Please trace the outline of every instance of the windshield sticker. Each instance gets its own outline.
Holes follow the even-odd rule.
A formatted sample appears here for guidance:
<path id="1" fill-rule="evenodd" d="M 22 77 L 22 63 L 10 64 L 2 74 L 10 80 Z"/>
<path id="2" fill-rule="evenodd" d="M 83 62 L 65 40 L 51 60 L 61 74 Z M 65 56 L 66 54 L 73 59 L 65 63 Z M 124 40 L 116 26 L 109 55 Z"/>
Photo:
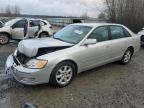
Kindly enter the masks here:
<path id="1" fill-rule="evenodd" d="M 75 30 L 74 32 L 80 35 L 84 33 L 83 32 L 79 30 Z"/>

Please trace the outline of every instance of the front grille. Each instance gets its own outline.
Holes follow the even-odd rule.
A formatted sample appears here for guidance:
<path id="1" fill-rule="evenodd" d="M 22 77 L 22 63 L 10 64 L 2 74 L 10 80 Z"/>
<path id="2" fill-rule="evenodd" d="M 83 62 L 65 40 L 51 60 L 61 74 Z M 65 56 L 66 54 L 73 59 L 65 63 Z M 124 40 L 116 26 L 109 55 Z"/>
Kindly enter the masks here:
<path id="1" fill-rule="evenodd" d="M 29 62 L 27 61 L 31 59 L 30 58 L 19 52 L 17 52 L 17 56 L 13 55 L 15 56 L 13 56 L 14 62 L 17 64 L 15 65 L 26 64 L 26 62 Z"/>

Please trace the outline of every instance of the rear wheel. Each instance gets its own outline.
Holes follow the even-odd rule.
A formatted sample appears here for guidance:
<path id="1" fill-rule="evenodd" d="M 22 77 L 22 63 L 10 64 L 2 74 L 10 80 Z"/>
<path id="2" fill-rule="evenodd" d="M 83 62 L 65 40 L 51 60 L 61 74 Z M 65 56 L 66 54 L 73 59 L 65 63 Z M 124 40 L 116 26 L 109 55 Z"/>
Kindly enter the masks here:
<path id="1" fill-rule="evenodd" d="M 8 35 L 4 33 L 0 33 L 0 44 L 4 45 L 8 43 L 9 41 L 9 35 Z"/>
<path id="2" fill-rule="evenodd" d="M 51 74 L 50 80 L 50 84 L 55 87 L 64 87 L 71 83 L 71 82 L 73 79 L 74 75 L 76 71 L 76 69 L 73 63 L 69 62 L 63 62 L 59 64 L 55 67 L 55 68 Z"/>
<path id="3" fill-rule="evenodd" d="M 132 49 L 128 48 L 124 54 L 122 59 L 121 62 L 121 63 L 125 65 L 129 63 L 131 60 L 133 54 Z"/>
<path id="4" fill-rule="evenodd" d="M 39 34 L 39 38 L 48 37 L 49 37 L 49 34 L 47 32 L 43 32 Z"/>

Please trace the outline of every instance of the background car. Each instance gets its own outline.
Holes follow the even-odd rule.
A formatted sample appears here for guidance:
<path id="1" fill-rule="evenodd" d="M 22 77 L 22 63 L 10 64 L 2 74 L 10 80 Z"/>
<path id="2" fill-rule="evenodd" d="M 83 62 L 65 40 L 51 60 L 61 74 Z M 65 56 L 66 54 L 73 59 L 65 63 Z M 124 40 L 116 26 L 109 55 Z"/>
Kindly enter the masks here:
<path id="1" fill-rule="evenodd" d="M 45 37 L 48 36 L 53 35 L 53 32 L 52 27 L 46 20 L 36 19 L 27 19 L 23 18 L 25 19 L 14 19 L 7 22 L 6 22 L 2 28 L 0 28 L 0 44 L 6 44 L 8 43 L 10 39 L 14 39 L 21 40 L 27 38 L 41 37 Z"/>
<path id="2" fill-rule="evenodd" d="M 116 61 L 121 61 L 122 64 L 128 64 L 132 57 L 132 55 L 139 51 L 140 45 L 140 38 L 126 27 L 122 25 L 116 24 L 99 24 L 101 23 L 95 24 L 86 24 L 76 24 L 70 25 L 64 28 L 58 32 L 53 36 L 49 38 L 30 39 L 21 41 L 16 49 L 13 54 L 9 56 L 6 62 L 6 72 L 11 72 L 16 80 L 24 84 L 33 85 L 45 83 L 49 83 L 54 86 L 59 87 L 63 87 L 69 85 L 72 80 L 76 74 L 105 64 Z"/>
<path id="3" fill-rule="evenodd" d="M 144 28 L 141 28 L 143 29 L 139 32 L 138 33 L 141 37 L 141 46 L 144 47 Z"/>

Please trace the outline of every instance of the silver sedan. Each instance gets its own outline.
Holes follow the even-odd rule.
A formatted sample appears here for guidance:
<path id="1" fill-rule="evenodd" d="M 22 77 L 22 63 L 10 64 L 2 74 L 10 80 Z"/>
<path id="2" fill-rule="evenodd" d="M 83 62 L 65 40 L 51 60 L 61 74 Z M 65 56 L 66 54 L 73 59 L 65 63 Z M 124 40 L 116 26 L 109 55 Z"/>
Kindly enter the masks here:
<path id="1" fill-rule="evenodd" d="M 133 54 L 134 54 L 139 50 L 140 46 L 140 37 L 135 34 L 126 27 L 118 24 L 99 23 L 83 24 L 73 24 L 68 26 L 64 28 L 58 32 L 53 36 L 49 38 L 34 39 L 24 40 L 20 42 L 17 48 L 14 53 L 9 56 L 6 62 L 6 71 L 11 72 L 16 80 L 21 83 L 29 85 L 33 85 L 45 83 L 50 83 L 52 86 L 61 87 L 67 86 L 73 80 L 74 76 L 81 72 L 115 61 L 119 61 L 123 64 L 128 64 L 131 59 Z"/>

